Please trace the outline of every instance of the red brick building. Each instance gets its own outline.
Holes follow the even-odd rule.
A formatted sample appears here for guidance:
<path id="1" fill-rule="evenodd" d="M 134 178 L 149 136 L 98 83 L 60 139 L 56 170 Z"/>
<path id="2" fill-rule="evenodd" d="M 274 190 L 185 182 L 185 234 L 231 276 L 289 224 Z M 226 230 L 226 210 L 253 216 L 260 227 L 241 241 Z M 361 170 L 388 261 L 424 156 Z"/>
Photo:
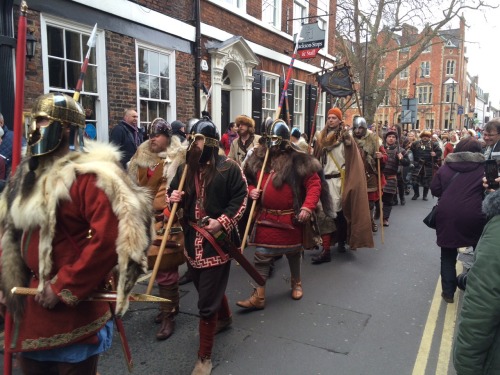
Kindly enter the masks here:
<path id="1" fill-rule="evenodd" d="M 291 125 L 306 131 L 310 127 L 317 98 L 316 73 L 321 70 L 322 61 L 334 61 L 333 55 L 336 0 L 208 0 L 188 2 L 145 0 L 130 1 L 124 0 L 105 1 L 95 0 L 29 0 L 28 5 L 28 27 L 38 41 L 36 55 L 27 63 L 25 87 L 25 107 L 28 111 L 34 99 L 42 93 L 60 91 L 72 95 L 87 48 L 86 44 L 93 28 L 97 22 L 97 37 L 81 95 L 82 106 L 92 110 L 92 116 L 87 121 L 96 125 L 98 139 L 107 140 L 109 129 L 121 119 L 126 108 L 138 108 L 141 126 L 145 128 L 156 117 L 163 117 L 170 121 L 178 119 L 185 122 L 191 118 L 199 116 L 205 106 L 222 132 L 234 118 L 241 114 L 252 116 L 258 125 L 267 116 L 275 117 L 284 80 L 294 49 L 293 34 L 297 32 L 301 22 L 309 23 L 316 22 L 326 31 L 325 46 L 314 59 L 295 61 L 292 79 L 287 92 Z M 323 127 L 328 100 L 325 95 L 320 98 L 318 124 Z M 18 9 L 12 0 L 8 0 L 2 11 L 8 17 L 9 10 L 17 23 Z M 9 113 L 11 104 L 0 100 L 0 112 Z M 11 123 L 12 116 L 7 116 L 7 124 Z M 210 90 L 210 97 L 205 93 L 204 88 Z"/>
<path id="2" fill-rule="evenodd" d="M 462 17 L 459 29 L 443 30 L 434 38 L 425 50 L 405 69 L 392 81 L 387 91 L 377 95 L 383 95 L 383 99 L 376 112 L 374 120 L 382 124 L 386 123 L 391 124 L 401 122 L 403 106 L 400 101 L 405 98 L 417 98 L 417 109 L 416 118 L 413 127 L 421 129 L 440 129 L 461 128 L 469 112 L 470 102 L 466 100 L 468 89 L 466 73 L 467 69 L 467 59 L 464 45 L 465 37 L 465 21 Z M 383 80 L 386 76 L 413 56 L 413 50 L 420 46 L 412 46 L 387 53 L 381 64 L 379 75 L 379 80 Z M 408 40 L 417 35 L 418 31 L 414 26 L 404 25 L 401 35 L 393 34 L 390 43 L 406 45 Z M 351 118 L 358 109 L 350 109 L 346 117 Z M 411 128 L 413 124 L 406 124 L 405 127 Z"/>

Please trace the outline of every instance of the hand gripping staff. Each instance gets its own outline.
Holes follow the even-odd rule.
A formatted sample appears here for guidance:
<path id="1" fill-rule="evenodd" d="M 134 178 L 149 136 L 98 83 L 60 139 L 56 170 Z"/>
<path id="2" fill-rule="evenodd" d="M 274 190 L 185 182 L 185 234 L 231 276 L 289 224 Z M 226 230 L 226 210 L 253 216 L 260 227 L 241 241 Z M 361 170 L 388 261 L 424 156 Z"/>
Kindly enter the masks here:
<path id="1" fill-rule="evenodd" d="M 178 206 L 178 202 L 175 202 L 172 207 L 168 222 L 162 240 L 154 266 L 148 286 L 145 294 L 151 294 L 152 289 L 159 269 L 160 264 L 167 242 L 175 217 Z M 188 165 L 186 161 L 177 190 L 182 191 L 184 186 L 188 168 Z"/>
<path id="2" fill-rule="evenodd" d="M 296 58 L 299 44 L 301 32 L 301 27 L 297 35 L 295 47 L 287 73 L 286 79 L 283 88 L 280 100 L 278 109 L 277 110 L 276 119 L 279 119 L 290 79 L 293 68 L 294 62 Z M 242 240 L 241 247 L 241 252 L 243 252 L 245 247 L 248 235 L 256 205 L 257 200 L 253 200 L 250 212 L 249 217 Z M 261 186 L 269 154 L 269 148 L 267 148 L 262 166 L 261 171 L 256 188 L 259 191 Z"/>

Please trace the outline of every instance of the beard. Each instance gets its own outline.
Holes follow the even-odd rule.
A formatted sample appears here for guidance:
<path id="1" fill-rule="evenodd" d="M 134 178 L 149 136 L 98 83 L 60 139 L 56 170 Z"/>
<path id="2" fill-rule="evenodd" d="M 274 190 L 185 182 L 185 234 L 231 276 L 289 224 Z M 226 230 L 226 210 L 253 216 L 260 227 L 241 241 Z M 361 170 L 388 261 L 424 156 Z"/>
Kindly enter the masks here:
<path id="1" fill-rule="evenodd" d="M 186 162 L 190 170 L 196 170 L 199 168 L 199 164 L 200 160 L 203 150 L 197 146 L 198 145 L 192 144 L 187 154 Z"/>

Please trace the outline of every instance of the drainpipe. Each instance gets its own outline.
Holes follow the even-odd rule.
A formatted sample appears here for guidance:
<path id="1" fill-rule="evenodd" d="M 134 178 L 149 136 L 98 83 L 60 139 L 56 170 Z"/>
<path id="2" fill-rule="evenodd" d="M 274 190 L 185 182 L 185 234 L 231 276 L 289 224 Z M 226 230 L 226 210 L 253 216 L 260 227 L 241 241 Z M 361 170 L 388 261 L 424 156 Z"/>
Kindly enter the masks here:
<path id="1" fill-rule="evenodd" d="M 199 118 L 201 115 L 201 109 L 200 96 L 199 92 L 201 85 L 200 77 L 201 61 L 201 25 L 200 0 L 195 0 L 195 26 L 196 30 L 195 41 L 195 72 L 194 83 L 195 113 L 194 117 Z"/>

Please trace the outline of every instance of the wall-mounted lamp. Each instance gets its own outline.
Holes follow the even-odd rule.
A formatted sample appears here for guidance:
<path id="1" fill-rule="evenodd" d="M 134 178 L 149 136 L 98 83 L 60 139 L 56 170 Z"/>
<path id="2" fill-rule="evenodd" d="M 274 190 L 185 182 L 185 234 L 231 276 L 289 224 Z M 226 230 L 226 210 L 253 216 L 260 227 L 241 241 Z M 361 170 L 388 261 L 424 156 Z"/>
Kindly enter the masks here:
<path id="1" fill-rule="evenodd" d="M 35 55 L 36 45 L 37 39 L 33 36 L 34 30 L 30 27 L 26 36 L 26 56 L 31 62 L 31 60 Z"/>

